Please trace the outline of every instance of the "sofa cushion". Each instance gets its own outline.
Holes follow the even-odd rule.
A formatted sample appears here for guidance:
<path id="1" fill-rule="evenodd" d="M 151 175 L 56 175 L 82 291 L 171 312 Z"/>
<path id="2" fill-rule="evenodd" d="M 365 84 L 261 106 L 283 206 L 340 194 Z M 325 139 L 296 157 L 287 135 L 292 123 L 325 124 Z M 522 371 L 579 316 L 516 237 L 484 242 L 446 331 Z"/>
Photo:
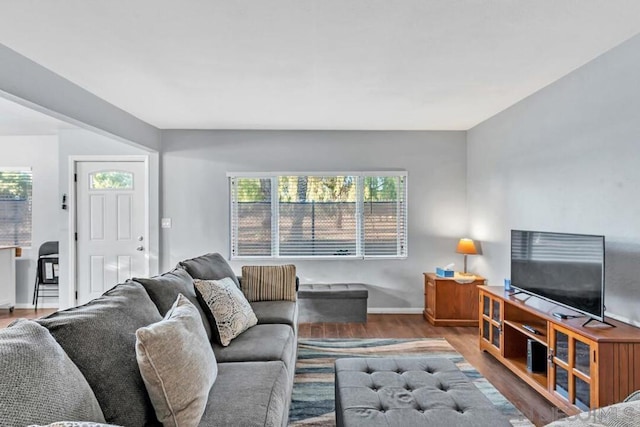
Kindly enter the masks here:
<path id="1" fill-rule="evenodd" d="M 133 280 L 143 285 L 152 300 L 156 305 L 161 315 L 164 316 L 174 304 L 179 294 L 184 295 L 197 309 L 201 317 L 208 339 L 211 340 L 212 336 L 211 326 L 206 314 L 198 300 L 193 282 L 193 278 L 183 268 L 177 268 L 172 271 L 161 275 L 150 278 L 134 278 Z"/>
<path id="2" fill-rule="evenodd" d="M 199 426 L 241 426 L 245 427 L 256 426 L 285 426 L 288 418 L 288 413 L 291 396 L 291 385 L 288 381 L 286 370 L 282 362 L 258 362 L 224 363 L 219 364 L 218 378 L 212 388 L 204 415 Z"/>
<path id="3" fill-rule="evenodd" d="M 221 280 L 201 280 L 197 279 L 194 281 L 197 292 L 200 297 L 209 309 L 210 315 L 209 317 L 215 337 L 218 343 L 224 346 L 228 346 L 232 339 L 236 338 L 240 334 L 249 328 L 257 324 L 257 319 L 251 307 L 242 292 L 229 277 Z"/>
<path id="4" fill-rule="evenodd" d="M 192 259 L 181 261 L 179 265 L 187 270 L 187 271 L 194 279 L 209 280 L 219 280 L 228 277 L 230 277 L 239 288 L 240 286 L 237 276 L 222 255 L 218 253 L 210 253 Z"/>
<path id="5" fill-rule="evenodd" d="M 127 426 L 141 426 L 157 422 L 152 404 L 147 393 L 136 361 L 135 344 L 135 331 L 141 327 L 160 321 L 162 318 L 143 286 L 135 282 L 129 282 L 115 286 L 100 297 L 84 305 L 57 312 L 43 319 L 37 321 L 47 328 L 84 375 L 95 394 L 107 422 Z"/>
<path id="6" fill-rule="evenodd" d="M 258 320 L 258 324 L 287 324 L 297 329 L 298 310 L 298 306 L 296 302 L 288 301 L 258 301 L 254 302 L 249 302 Z"/>
<path id="7" fill-rule="evenodd" d="M 2 383 L 0 390 L 0 426 L 22 426 L 38 423 L 44 424 L 63 419 L 80 419 L 104 423 L 104 416 L 93 392 L 83 375 L 46 328 L 33 321 L 20 319 L 7 328 L 0 330 L 0 376 Z"/>
<path id="8" fill-rule="evenodd" d="M 198 424 L 204 412 L 209 393 L 217 374 L 217 367 L 215 357 L 206 335 L 198 310 L 187 298 L 180 294 L 162 321 L 136 330 L 136 352 L 141 374 L 154 407 L 157 418 L 165 427 L 194 426 Z"/>
<path id="9" fill-rule="evenodd" d="M 229 346 L 224 347 L 216 343 L 212 344 L 216 359 L 219 363 L 228 362 L 255 361 L 282 361 L 290 372 L 293 372 L 295 368 L 296 338 L 291 327 L 287 325 L 271 324 L 266 324 L 262 325 L 257 325 L 249 329 L 233 340 Z"/>
<path id="10" fill-rule="evenodd" d="M 295 265 L 289 264 L 290 265 L 270 266 L 242 266 L 242 289 L 244 293 L 249 301 L 277 301 L 281 300 L 296 301 L 296 269 Z"/>

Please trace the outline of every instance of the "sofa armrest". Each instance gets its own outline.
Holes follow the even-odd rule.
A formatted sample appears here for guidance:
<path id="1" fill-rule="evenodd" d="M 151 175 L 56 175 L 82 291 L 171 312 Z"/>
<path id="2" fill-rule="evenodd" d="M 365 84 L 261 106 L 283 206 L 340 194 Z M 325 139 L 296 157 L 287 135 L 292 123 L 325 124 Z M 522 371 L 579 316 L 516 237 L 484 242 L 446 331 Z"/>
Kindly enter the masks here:
<path id="1" fill-rule="evenodd" d="M 640 401 L 640 390 L 638 390 L 632 393 L 624 399 L 624 402 Z"/>
<path id="2" fill-rule="evenodd" d="M 295 285 L 296 289 L 296 293 L 299 289 L 300 280 L 298 276 L 296 276 L 296 283 Z M 242 276 L 236 276 L 240 285 L 240 288 L 242 288 Z"/>

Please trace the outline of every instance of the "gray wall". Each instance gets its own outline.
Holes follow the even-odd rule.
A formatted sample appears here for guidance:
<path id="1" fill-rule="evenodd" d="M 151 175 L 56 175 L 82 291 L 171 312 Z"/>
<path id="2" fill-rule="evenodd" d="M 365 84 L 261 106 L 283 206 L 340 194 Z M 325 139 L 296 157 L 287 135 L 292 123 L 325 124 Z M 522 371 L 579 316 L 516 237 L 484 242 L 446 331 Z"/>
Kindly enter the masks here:
<path id="1" fill-rule="evenodd" d="M 597 234 L 606 235 L 606 307 L 610 314 L 639 323 L 640 277 L 637 270 L 640 259 L 640 202 L 638 198 L 640 183 L 640 66 L 640 35 L 630 40 L 510 108 L 468 131 L 468 175 L 467 179 L 470 234 L 482 242 L 484 254 L 471 260 L 473 269 L 484 275 L 494 284 L 501 284 L 503 279 L 509 276 L 509 233 L 511 228 Z"/>
<path id="2" fill-rule="evenodd" d="M 337 260 L 295 261 L 302 282 L 362 282 L 371 284 L 369 306 L 420 312 L 423 306 L 423 272 L 454 261 L 461 265 L 461 256 L 454 253 L 456 241 L 467 232 L 466 183 L 466 144 L 464 132 L 257 131 L 164 131 L 162 165 L 162 216 L 173 218 L 173 228 L 161 230 L 162 254 L 161 269 L 167 270 L 181 260 L 208 252 L 219 252 L 229 257 L 229 203 L 226 173 L 232 171 L 342 171 L 403 169 L 408 171 L 409 197 L 408 201 L 409 255 L 407 260 Z M 237 274 L 246 262 L 236 261 L 231 264 Z"/>
<path id="3" fill-rule="evenodd" d="M 59 135 L 59 151 L 56 155 L 56 160 L 59 164 L 59 180 L 60 184 L 57 197 L 61 198 L 63 194 L 69 194 L 69 160 L 71 156 L 116 155 L 144 155 L 149 156 L 150 179 L 150 216 L 149 220 L 151 233 L 149 237 L 150 259 L 150 271 L 152 275 L 158 273 L 159 233 L 159 157 L 158 153 L 150 152 L 86 130 L 75 129 L 73 130 L 60 130 Z M 58 210 L 59 214 L 60 266 L 60 307 L 64 308 L 70 306 L 69 292 L 69 210 L 75 208 L 71 199 L 68 210 Z"/>
<path id="4" fill-rule="evenodd" d="M 58 191 L 58 164 L 57 160 L 58 146 L 58 136 L 0 136 L 0 167 L 31 167 L 33 180 L 32 195 L 32 247 L 22 249 L 22 257 L 16 259 L 16 302 L 19 307 L 31 306 L 39 247 L 43 242 L 51 240 L 55 241 L 58 237 L 58 230 L 56 222 L 52 220 L 57 214 L 59 208 Z M 46 299 L 45 304 L 56 307 L 58 302 L 54 299 Z"/>

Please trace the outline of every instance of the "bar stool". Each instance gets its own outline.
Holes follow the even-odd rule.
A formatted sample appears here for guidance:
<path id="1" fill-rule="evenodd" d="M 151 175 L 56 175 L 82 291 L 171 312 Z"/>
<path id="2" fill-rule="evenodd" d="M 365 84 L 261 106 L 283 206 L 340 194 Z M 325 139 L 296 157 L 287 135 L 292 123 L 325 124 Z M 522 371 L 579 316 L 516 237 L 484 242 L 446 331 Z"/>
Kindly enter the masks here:
<path id="1" fill-rule="evenodd" d="M 36 311 L 39 298 L 58 298 L 59 294 L 58 272 L 59 252 L 59 245 L 58 241 L 49 241 L 42 244 L 39 249 L 39 255 L 37 263 L 37 270 L 34 290 L 33 301 Z"/>

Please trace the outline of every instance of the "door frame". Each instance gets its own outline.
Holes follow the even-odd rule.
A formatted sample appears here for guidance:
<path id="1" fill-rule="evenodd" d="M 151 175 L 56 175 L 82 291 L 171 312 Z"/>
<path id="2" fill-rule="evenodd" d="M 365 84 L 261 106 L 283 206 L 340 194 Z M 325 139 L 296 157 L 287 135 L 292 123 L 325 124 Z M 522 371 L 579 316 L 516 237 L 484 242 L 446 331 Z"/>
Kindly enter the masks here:
<path id="1" fill-rule="evenodd" d="M 145 186 L 144 191 L 144 230 L 148 240 L 150 236 L 150 180 L 149 159 L 149 155 L 79 155 L 77 156 L 69 156 L 69 174 L 68 178 L 69 186 L 69 196 L 68 198 L 70 207 L 69 211 L 68 234 L 68 284 L 68 301 L 70 301 L 72 306 L 77 305 L 77 269 L 76 267 L 77 243 L 74 236 L 77 231 L 77 196 L 75 175 L 77 162 L 140 162 L 144 163 Z M 148 276 L 150 271 L 150 253 L 151 249 L 148 243 L 145 247 L 145 276 Z"/>

